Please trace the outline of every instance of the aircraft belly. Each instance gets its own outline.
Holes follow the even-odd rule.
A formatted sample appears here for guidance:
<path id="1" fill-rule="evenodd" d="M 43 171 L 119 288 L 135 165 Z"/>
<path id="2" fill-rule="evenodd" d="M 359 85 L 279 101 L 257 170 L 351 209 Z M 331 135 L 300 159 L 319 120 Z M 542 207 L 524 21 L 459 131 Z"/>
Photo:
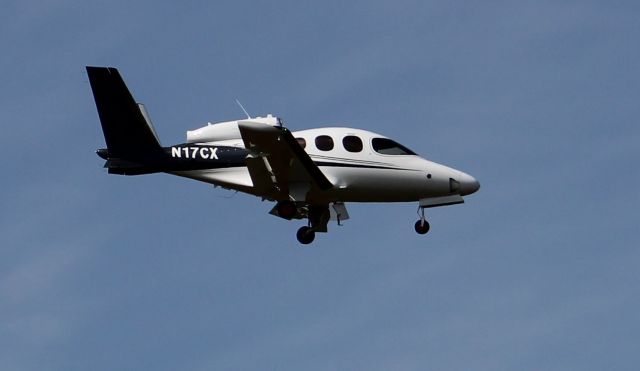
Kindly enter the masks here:
<path id="1" fill-rule="evenodd" d="M 339 167 L 322 167 L 322 170 L 335 185 L 334 189 L 335 195 L 340 201 L 351 202 L 406 202 L 415 201 L 424 197 L 428 190 L 426 174 L 422 171 L 399 169 L 382 169 Z"/>
<path id="2" fill-rule="evenodd" d="M 246 167 L 233 167 L 231 168 L 212 169 L 172 172 L 171 174 L 196 180 L 208 183 L 226 188 L 248 193 L 255 194 L 252 180 Z"/>

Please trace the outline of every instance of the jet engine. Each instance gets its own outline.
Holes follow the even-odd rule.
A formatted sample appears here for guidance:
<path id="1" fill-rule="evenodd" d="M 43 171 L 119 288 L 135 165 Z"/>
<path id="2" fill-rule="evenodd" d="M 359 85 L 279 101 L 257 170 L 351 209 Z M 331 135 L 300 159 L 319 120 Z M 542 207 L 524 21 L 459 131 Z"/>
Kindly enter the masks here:
<path id="1" fill-rule="evenodd" d="M 209 123 L 205 126 L 191 131 L 187 131 L 187 143 L 206 143 L 241 139 L 241 135 L 239 130 L 238 123 L 260 123 L 280 127 L 282 126 L 282 120 L 269 114 L 267 117 L 261 117 L 249 118 L 245 120 L 240 120 L 215 123 Z"/>

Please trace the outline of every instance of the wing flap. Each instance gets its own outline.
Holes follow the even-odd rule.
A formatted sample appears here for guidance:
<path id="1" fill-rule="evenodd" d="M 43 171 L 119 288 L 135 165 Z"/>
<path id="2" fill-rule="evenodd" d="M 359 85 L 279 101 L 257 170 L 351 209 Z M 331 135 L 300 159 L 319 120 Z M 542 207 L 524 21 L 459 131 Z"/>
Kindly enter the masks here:
<path id="1" fill-rule="evenodd" d="M 250 176 L 254 187 L 260 190 L 260 193 L 267 194 L 273 194 L 279 191 L 277 182 L 274 174 L 269 165 L 265 156 L 258 156 L 250 155 L 245 159 Z"/>

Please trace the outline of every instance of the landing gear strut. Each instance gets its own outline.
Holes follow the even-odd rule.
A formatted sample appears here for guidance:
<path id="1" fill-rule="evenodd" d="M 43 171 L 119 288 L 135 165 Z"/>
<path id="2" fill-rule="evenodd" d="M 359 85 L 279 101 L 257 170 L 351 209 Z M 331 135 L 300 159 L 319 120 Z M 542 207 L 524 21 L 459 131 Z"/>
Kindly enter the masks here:
<path id="1" fill-rule="evenodd" d="M 419 217 L 420 215 L 420 219 L 416 222 L 414 226 L 415 230 L 418 234 L 425 234 L 429 231 L 430 227 L 430 226 L 426 219 L 424 215 L 424 209 L 423 207 L 419 207 L 418 212 Z"/>
<path id="2" fill-rule="evenodd" d="M 330 219 L 330 213 L 328 205 L 307 205 L 307 211 L 308 225 L 300 228 L 297 233 L 296 236 L 298 240 L 301 244 L 309 244 L 314 241 L 316 232 L 323 233 L 328 231 L 327 225 Z"/>
<path id="3" fill-rule="evenodd" d="M 296 236 L 298 240 L 301 244 L 309 244 L 313 241 L 315 237 L 315 233 L 311 228 L 307 226 L 302 226 L 297 232 Z"/>

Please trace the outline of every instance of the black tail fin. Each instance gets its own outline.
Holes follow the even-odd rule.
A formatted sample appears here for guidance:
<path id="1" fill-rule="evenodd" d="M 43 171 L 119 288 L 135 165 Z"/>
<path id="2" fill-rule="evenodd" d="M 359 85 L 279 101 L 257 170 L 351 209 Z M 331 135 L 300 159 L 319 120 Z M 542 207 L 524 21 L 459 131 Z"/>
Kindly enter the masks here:
<path id="1" fill-rule="evenodd" d="M 142 164 L 155 157 L 163 151 L 144 108 L 137 104 L 116 68 L 102 67 L 92 67 L 86 66 L 108 150 L 107 156 L 111 159 L 116 159 L 132 161 Z"/>

